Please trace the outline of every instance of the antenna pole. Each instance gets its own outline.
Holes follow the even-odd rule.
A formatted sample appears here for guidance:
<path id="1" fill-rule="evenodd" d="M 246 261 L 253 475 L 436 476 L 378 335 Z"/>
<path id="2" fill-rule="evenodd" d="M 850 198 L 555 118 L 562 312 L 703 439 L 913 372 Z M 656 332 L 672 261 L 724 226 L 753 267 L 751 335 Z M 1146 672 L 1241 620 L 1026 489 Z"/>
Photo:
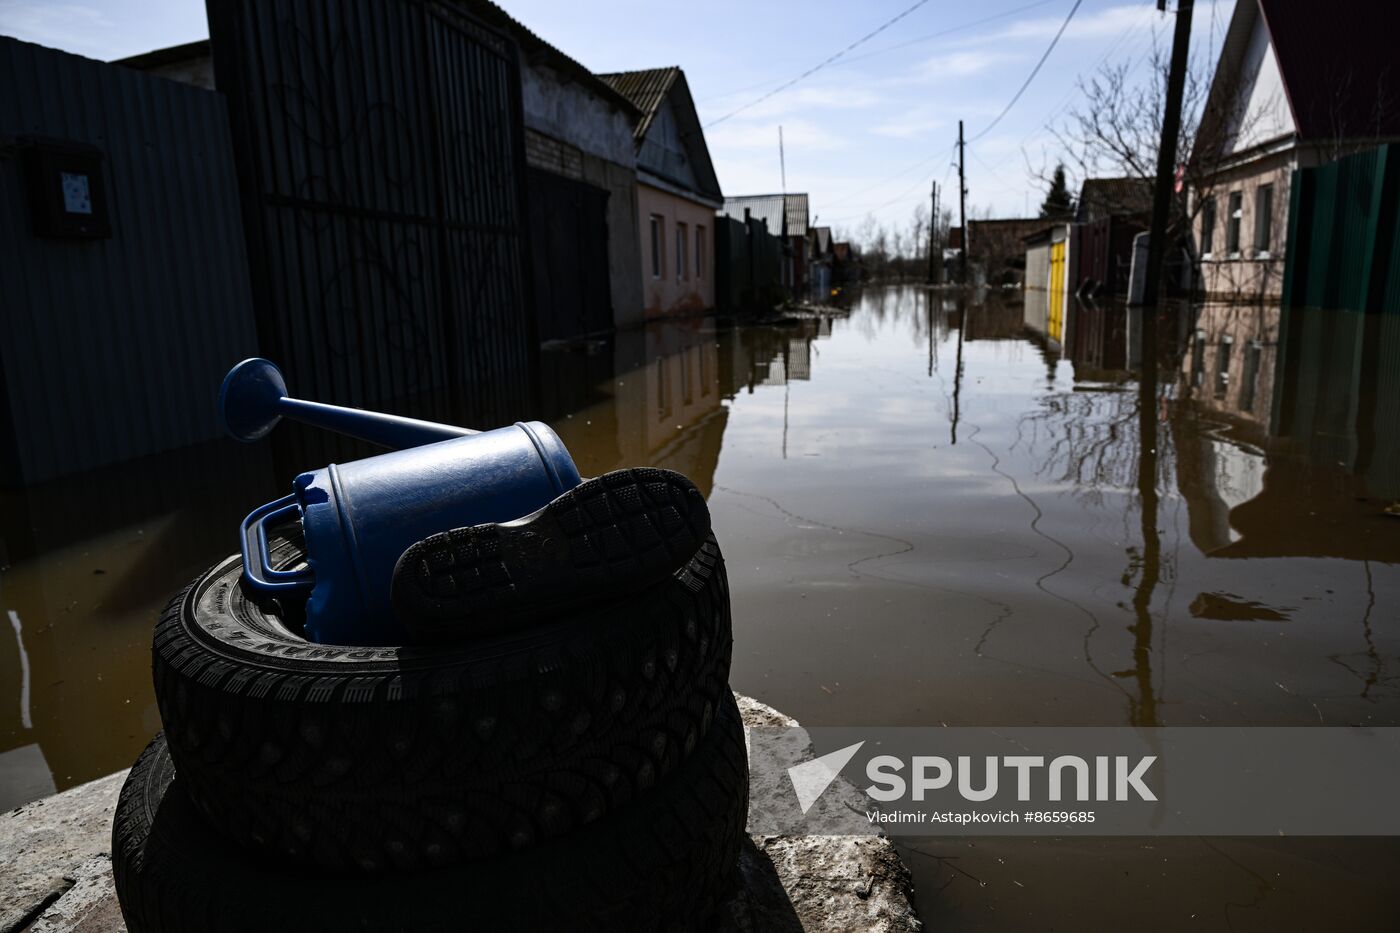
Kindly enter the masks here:
<path id="1" fill-rule="evenodd" d="M 782 127 L 780 124 L 778 128 L 780 159 L 780 165 L 782 189 L 782 193 L 786 194 L 785 158 L 784 151 Z"/>

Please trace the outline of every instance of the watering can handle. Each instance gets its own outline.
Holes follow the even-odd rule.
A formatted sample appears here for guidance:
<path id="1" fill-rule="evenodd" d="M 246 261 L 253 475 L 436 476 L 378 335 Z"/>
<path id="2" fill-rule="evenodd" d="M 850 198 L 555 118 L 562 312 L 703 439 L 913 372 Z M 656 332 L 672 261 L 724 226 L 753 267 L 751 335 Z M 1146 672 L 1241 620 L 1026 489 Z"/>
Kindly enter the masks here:
<path id="1" fill-rule="evenodd" d="M 256 508 L 244 519 L 240 528 L 240 542 L 245 578 L 254 589 L 271 594 L 308 592 L 314 585 L 314 577 L 310 567 L 294 571 L 276 570 L 271 566 L 266 529 L 268 525 L 284 517 L 301 511 L 297 497 L 294 493 Z"/>
<path id="2" fill-rule="evenodd" d="M 480 433 L 474 430 L 399 416 L 333 405 L 288 397 L 284 377 L 274 364 L 263 358 L 252 358 L 235 365 L 226 376 L 219 391 L 219 409 L 226 431 L 237 440 L 251 442 L 266 436 L 283 416 L 393 449 L 403 449 Z"/>

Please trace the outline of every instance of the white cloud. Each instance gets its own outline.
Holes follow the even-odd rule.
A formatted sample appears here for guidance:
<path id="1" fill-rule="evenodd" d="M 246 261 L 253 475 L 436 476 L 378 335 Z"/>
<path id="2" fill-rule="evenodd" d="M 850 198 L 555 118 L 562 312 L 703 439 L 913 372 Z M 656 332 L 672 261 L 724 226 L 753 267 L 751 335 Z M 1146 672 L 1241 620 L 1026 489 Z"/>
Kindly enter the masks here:
<path id="1" fill-rule="evenodd" d="M 924 135 L 935 131 L 944 129 L 950 125 L 950 121 L 932 112 L 930 108 L 918 107 L 901 112 L 895 119 L 872 126 L 870 132 L 877 135 L 895 139 L 907 139 Z"/>
<path id="2" fill-rule="evenodd" d="M 1086 16 L 1076 16 L 1065 30 L 1063 40 L 1101 39 L 1117 37 L 1128 30 L 1161 18 L 1154 5 L 1143 3 L 1105 8 Z M 974 41 L 1035 40 L 1049 41 L 1059 30 L 1064 21 L 1062 16 L 1017 20 L 1003 29 L 977 37 Z"/>
<path id="3" fill-rule="evenodd" d="M 712 153 L 726 153 L 736 150 L 770 149 L 776 158 L 778 143 L 778 126 L 782 126 L 784 143 L 789 152 L 838 149 L 848 145 L 841 135 L 810 120 L 800 119 L 777 121 L 747 121 L 736 118 L 706 130 L 706 142 Z"/>
<path id="4" fill-rule="evenodd" d="M 1002 52 L 978 51 L 969 50 L 931 57 L 916 67 L 916 73 L 921 79 L 963 77 L 973 76 L 1010 61 L 1018 60 L 1022 56 L 1009 54 Z"/>
<path id="5" fill-rule="evenodd" d="M 790 114 L 809 114 L 815 111 L 863 109 L 878 103 L 879 98 L 864 86 L 827 86 L 797 87 L 780 92 L 772 97 L 748 107 L 731 119 L 757 120 L 784 117 Z M 753 95 L 733 95 L 713 102 L 705 108 L 704 119 L 717 119 L 752 99 Z"/>

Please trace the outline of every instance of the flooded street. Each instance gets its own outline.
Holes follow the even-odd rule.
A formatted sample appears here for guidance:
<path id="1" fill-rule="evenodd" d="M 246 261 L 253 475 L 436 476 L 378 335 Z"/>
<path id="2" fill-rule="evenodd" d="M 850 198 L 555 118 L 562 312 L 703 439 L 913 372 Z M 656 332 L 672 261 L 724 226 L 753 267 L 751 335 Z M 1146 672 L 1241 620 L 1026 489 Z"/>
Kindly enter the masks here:
<path id="1" fill-rule="evenodd" d="M 1072 307 L 1065 318 L 994 295 L 971 299 L 897 286 L 854 295 L 848 314 L 794 316 L 774 324 L 747 327 L 704 319 L 661 324 L 589 345 L 544 351 L 539 416 L 556 426 L 584 475 L 648 463 L 687 473 L 706 494 L 728 563 L 736 627 L 732 685 L 810 725 L 1400 725 L 1400 516 L 1386 511 L 1400 498 L 1400 317 L 1208 306 L 1182 325 L 1183 349 L 1163 371 L 1148 427 L 1157 441 L 1143 445 L 1134 343 L 1141 324 L 1127 309 Z M 0 806 L 8 807 L 126 767 L 160 725 L 150 687 L 150 633 L 161 604 L 199 570 L 233 549 L 238 518 L 287 488 L 294 470 L 322 465 L 333 445 L 237 448 L 231 441 L 5 498 L 0 587 Z M 1388 839 L 941 839 L 900 842 L 916 878 L 919 911 L 931 930 L 1106 929 L 1324 929 L 1394 917 L 1400 847 Z"/>

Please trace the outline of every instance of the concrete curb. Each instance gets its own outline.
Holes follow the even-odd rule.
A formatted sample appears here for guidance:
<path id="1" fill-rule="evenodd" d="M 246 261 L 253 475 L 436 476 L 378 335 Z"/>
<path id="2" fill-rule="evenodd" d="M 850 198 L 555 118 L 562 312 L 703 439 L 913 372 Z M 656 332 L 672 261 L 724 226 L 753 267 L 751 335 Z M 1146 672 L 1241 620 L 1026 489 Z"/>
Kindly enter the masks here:
<path id="1" fill-rule="evenodd" d="M 741 888 L 729 905 L 725 933 L 835 933 L 860 930 L 881 933 L 909 933 L 923 929 L 913 910 L 911 877 L 888 839 L 881 836 L 752 836 L 740 856 Z M 20 807 L 0 817 L 0 933 L 125 933 L 113 885 L 110 856 L 111 824 L 119 790 L 128 773 L 123 771 Z M 746 728 L 757 725 L 797 726 L 796 721 L 757 701 L 736 694 Z"/>

